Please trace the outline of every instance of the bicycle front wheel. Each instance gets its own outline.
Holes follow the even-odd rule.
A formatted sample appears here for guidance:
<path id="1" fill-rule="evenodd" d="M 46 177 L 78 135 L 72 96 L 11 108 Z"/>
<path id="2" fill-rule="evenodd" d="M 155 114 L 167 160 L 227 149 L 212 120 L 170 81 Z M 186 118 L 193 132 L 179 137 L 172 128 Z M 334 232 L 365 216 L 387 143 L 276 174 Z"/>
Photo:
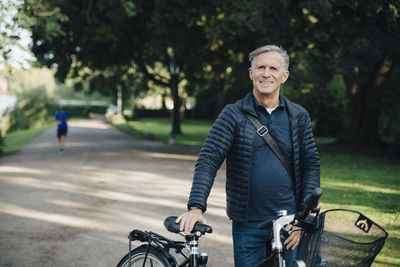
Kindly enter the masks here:
<path id="1" fill-rule="evenodd" d="M 128 266 L 135 267 L 172 267 L 176 266 L 176 262 L 175 262 L 174 258 L 165 251 L 159 248 L 152 246 L 148 249 L 148 245 L 143 245 L 139 247 L 132 250 L 130 256 L 129 260 L 129 253 L 120 261 L 117 267 L 130 267 Z M 130 265 L 128 264 L 130 260 Z M 147 252 L 147 256 L 146 255 Z"/>

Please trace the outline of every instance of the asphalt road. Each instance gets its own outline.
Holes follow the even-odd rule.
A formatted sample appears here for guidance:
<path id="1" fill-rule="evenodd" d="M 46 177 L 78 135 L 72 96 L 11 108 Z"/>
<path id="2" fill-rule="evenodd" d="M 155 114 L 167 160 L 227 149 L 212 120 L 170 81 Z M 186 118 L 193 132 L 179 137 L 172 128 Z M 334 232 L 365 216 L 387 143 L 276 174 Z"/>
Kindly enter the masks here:
<path id="1" fill-rule="evenodd" d="M 172 238 L 182 239 L 177 235 L 167 232 L 163 225 L 164 219 L 168 216 L 181 214 L 185 209 L 199 147 L 175 146 L 136 138 L 121 132 L 104 121 L 100 118 L 95 119 L 71 121 L 64 155 L 58 155 L 55 126 L 24 146 L 19 153 L 0 158 L 0 267 L 13 266 L 115 266 L 128 251 L 128 232 L 134 229 L 151 230 Z M 233 266 L 231 231 L 231 224 L 225 213 L 225 175 L 223 167 L 218 174 L 209 199 L 209 208 L 206 214 L 207 222 L 214 228 L 214 233 L 200 239 L 199 251 L 209 253 L 209 267 Z"/>

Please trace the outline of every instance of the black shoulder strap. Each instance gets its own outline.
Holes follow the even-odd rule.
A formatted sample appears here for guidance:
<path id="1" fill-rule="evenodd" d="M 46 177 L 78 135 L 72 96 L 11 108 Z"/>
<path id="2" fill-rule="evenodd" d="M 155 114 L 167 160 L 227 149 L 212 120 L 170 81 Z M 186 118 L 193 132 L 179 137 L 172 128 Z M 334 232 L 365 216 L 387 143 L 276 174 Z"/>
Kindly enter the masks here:
<path id="1" fill-rule="evenodd" d="M 290 177 L 292 182 L 293 188 L 295 188 L 295 180 L 293 172 L 284 155 L 278 144 L 275 141 L 272 136 L 271 136 L 267 127 L 261 124 L 257 117 L 254 116 L 250 114 L 246 113 L 243 112 L 254 126 L 257 130 L 258 135 L 259 135 L 270 148 L 278 158 L 288 173 Z"/>

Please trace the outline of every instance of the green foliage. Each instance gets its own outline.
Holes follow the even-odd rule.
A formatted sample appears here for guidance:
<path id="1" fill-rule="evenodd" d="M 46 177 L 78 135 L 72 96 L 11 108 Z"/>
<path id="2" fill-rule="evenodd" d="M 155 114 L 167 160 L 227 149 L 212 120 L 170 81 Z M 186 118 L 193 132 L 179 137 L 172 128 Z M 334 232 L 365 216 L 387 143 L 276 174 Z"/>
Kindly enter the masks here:
<path id="1" fill-rule="evenodd" d="M 143 109 L 135 107 L 133 110 L 133 118 L 137 119 L 150 118 L 170 118 L 171 115 L 169 110 L 165 109 L 157 109 L 151 110 L 147 109 Z"/>
<path id="2" fill-rule="evenodd" d="M 6 72 L 0 73 L 7 79 L 8 83 L 8 89 L 10 94 L 22 94 L 23 92 L 31 90 L 33 88 L 44 88 L 48 95 L 53 95 L 56 89 L 56 82 L 54 78 L 54 71 L 46 68 L 32 68 L 27 70 L 23 69 L 14 69 L 10 72 Z"/>
<path id="3" fill-rule="evenodd" d="M 194 118 L 199 119 L 207 119 L 211 120 L 216 118 L 218 110 L 217 109 L 218 104 L 218 100 L 216 96 L 216 88 L 210 87 L 211 88 L 206 88 L 202 90 L 198 90 L 196 93 L 196 103 L 197 103 L 194 108 Z"/>
<path id="4" fill-rule="evenodd" d="M 49 66 L 57 66 L 57 77 L 79 76 L 83 83 L 90 82 L 90 89 L 108 95 L 115 95 L 117 85 L 121 85 L 124 96 L 137 95 L 139 90 L 146 90 L 154 84 L 172 90 L 177 83 L 182 96 L 186 94 L 197 96 L 199 117 L 215 117 L 226 103 L 232 103 L 251 89 L 247 72 L 247 53 L 257 47 L 269 43 L 281 45 L 289 51 L 292 64 L 287 88 L 298 93 L 300 103 L 311 109 L 316 129 L 321 134 L 336 135 L 339 131 L 351 141 L 375 144 L 378 139 L 378 121 L 388 121 L 380 117 L 382 99 L 388 96 L 383 83 L 398 67 L 395 63 L 399 58 L 399 19 L 400 2 L 371 0 L 359 1 L 324 0 L 300 1 L 279 0 L 263 1 L 187 1 L 183 0 L 149 1 L 138 0 L 117 2 L 104 0 L 87 3 L 62 0 L 30 0 L 25 3 L 25 12 L 36 22 L 32 24 L 33 38 L 33 51 L 41 63 Z M 341 76 L 347 92 L 345 102 L 342 86 L 328 85 L 336 75 Z M 173 69 L 179 69 L 177 76 L 171 75 Z M 386 127 L 392 132 L 391 123 L 385 122 Z M 204 105 L 211 109 L 204 112 Z M 349 123 L 344 126 L 345 117 Z M 176 84 L 173 77 L 178 79 Z"/>
<path id="5" fill-rule="evenodd" d="M 339 136 L 341 129 L 342 131 L 346 120 L 347 108 L 347 102 L 346 89 L 342 78 L 340 75 L 336 75 L 324 88 L 315 88 L 314 84 L 304 84 L 305 88 L 299 90 L 299 88 L 293 88 L 290 86 L 285 86 L 283 90 L 283 94 L 293 101 L 302 105 L 308 110 L 312 119 L 314 134 L 318 136 L 333 137 Z"/>
<path id="6" fill-rule="evenodd" d="M 25 65 L 23 61 L 31 57 L 27 56 L 20 52 L 28 52 L 28 47 L 21 41 L 21 37 L 28 34 L 28 31 L 26 29 L 30 20 L 29 16 L 27 16 L 22 12 L 18 12 L 21 7 L 23 0 L 2 0 L 0 3 L 0 58 L 0 68 L 9 70 L 14 66 L 18 66 L 20 67 Z M 21 57 L 18 59 L 12 58 L 17 52 Z"/>
<path id="7" fill-rule="evenodd" d="M 17 95 L 18 99 L 15 107 L 9 115 L 9 121 L 10 125 L 8 131 L 14 131 L 20 129 L 27 129 L 32 128 L 36 126 L 44 125 L 47 121 L 50 114 L 48 110 L 49 106 L 46 92 L 43 87 L 21 93 Z"/>
<path id="8" fill-rule="evenodd" d="M 62 105 L 66 107 L 68 112 L 70 113 L 71 117 L 86 117 L 86 111 L 88 107 L 88 105 Z M 106 112 L 107 108 L 106 106 L 101 106 L 95 105 L 97 106 L 90 106 L 90 109 L 92 113 L 103 114 L 107 113 Z M 49 104 L 48 107 L 48 112 L 49 116 L 53 116 L 57 110 L 58 111 L 60 109 L 60 105 L 56 104 Z"/>
<path id="9" fill-rule="evenodd" d="M 382 113 L 380 117 L 380 133 L 383 138 L 389 143 L 393 144 L 397 149 L 400 145 L 400 107 L 399 103 L 400 95 L 400 87 L 398 84 L 398 78 L 400 75 L 400 69 L 396 69 L 391 75 L 390 78 L 385 85 L 385 91 L 382 98 Z"/>
<path id="10" fill-rule="evenodd" d="M 0 155 L 4 154 L 3 153 L 4 147 L 3 149 L 4 143 L 4 139 L 0 131 Z"/>
<path id="11" fill-rule="evenodd" d="M 394 33 L 400 30 L 400 19 L 398 12 L 400 5 L 399 1 L 382 1 L 368 0 L 360 2 L 335 0 L 336 1 L 310 1 L 301 3 L 304 26 L 303 32 L 307 32 L 307 41 L 305 51 L 311 51 L 305 55 L 308 62 L 320 63 L 319 67 L 333 73 L 341 74 L 345 82 L 349 106 L 346 125 L 340 137 L 344 141 L 352 143 L 356 142 L 366 144 L 379 144 L 379 121 L 382 99 L 386 89 L 384 85 L 396 68 L 395 62 L 399 60 L 399 35 Z M 314 69 L 320 73 L 318 67 Z"/>
<path id="12" fill-rule="evenodd" d="M 3 154 L 11 154 L 17 152 L 22 146 L 26 144 L 33 138 L 41 134 L 42 133 L 51 126 L 55 124 L 51 123 L 50 123 L 45 125 L 28 129 L 20 130 L 16 130 L 7 134 L 4 138 L 3 149 Z"/>

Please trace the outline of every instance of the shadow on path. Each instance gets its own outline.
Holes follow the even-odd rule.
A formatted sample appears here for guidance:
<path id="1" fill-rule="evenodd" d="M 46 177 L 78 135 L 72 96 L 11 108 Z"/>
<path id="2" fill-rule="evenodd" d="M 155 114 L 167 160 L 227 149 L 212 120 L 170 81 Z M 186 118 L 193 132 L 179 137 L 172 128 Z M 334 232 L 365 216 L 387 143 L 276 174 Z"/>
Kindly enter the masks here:
<path id="1" fill-rule="evenodd" d="M 180 238 L 169 233 L 163 228 L 163 219 L 170 215 L 180 215 L 185 209 L 199 147 L 169 145 L 159 142 L 140 139 L 121 132 L 100 118 L 89 120 L 71 120 L 64 155 L 58 155 L 55 126 L 50 129 L 22 148 L 20 152 L 0 159 L 0 266 L 115 266 L 122 256 L 127 253 L 128 242 L 127 233 L 134 229 L 152 230 L 173 238 Z M 214 227 L 214 233 L 201 239 L 200 250 L 209 253 L 209 266 L 232 266 L 231 227 L 225 211 L 224 169 L 217 176 L 215 185 L 210 196 L 207 215 L 208 223 Z"/>

